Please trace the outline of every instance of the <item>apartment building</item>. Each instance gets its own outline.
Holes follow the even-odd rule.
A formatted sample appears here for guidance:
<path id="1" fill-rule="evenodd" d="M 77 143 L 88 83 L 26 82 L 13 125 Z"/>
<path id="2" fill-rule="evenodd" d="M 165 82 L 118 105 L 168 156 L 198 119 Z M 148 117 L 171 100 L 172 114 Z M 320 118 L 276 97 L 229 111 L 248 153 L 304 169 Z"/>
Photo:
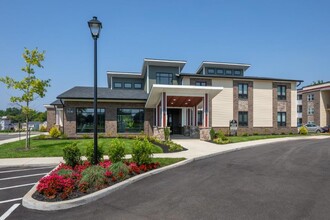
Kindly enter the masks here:
<path id="1" fill-rule="evenodd" d="M 238 124 L 238 134 L 249 133 L 247 134 L 293 133 L 297 133 L 297 84 L 302 80 L 247 76 L 246 72 L 250 66 L 249 64 L 216 62 L 203 61 L 194 73 L 187 73 L 183 72 L 186 61 L 176 60 L 148 59 L 143 60 L 141 72 L 130 72 L 108 71 L 107 76 L 108 88 L 98 88 L 98 132 L 110 136 L 135 134 L 143 132 L 148 135 L 156 136 L 162 139 L 164 135 L 164 128 L 170 127 L 172 134 L 179 134 L 208 140 L 210 127 L 228 133 L 230 120 L 236 120 Z M 57 96 L 57 100 L 46 107 L 48 112 L 48 126 L 57 125 L 70 137 L 75 137 L 93 132 L 93 87 L 81 87 L 77 86 L 70 89 Z"/>

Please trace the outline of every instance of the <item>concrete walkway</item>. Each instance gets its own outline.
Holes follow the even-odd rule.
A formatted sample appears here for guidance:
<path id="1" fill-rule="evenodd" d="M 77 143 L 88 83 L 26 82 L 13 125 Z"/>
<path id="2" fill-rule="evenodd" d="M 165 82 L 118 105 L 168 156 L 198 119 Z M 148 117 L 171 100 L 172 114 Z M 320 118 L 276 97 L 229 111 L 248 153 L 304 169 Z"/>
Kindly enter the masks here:
<path id="1" fill-rule="evenodd" d="M 278 142 L 282 142 L 298 140 L 304 140 L 323 139 L 330 138 L 330 136 L 325 136 L 320 136 L 296 137 L 277 138 L 244 142 L 227 144 L 225 145 L 220 145 L 195 139 L 171 139 L 176 143 L 180 144 L 188 150 L 175 153 L 168 153 L 154 154 L 154 158 L 184 158 L 191 159 L 204 156 L 207 157 L 213 155 L 242 149 L 256 146 L 264 144 L 268 144 Z M 20 158 L 0 159 L 0 167 L 19 166 L 34 166 L 55 165 L 64 162 L 62 157 L 37 157 L 35 158 Z M 127 155 L 127 158 L 130 158 L 130 155 Z"/>

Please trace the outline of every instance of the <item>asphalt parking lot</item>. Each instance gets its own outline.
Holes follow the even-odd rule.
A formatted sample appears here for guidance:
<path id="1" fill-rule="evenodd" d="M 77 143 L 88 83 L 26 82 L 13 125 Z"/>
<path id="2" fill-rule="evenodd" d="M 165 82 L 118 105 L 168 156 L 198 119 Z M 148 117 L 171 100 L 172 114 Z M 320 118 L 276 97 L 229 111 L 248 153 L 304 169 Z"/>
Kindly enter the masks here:
<path id="1" fill-rule="evenodd" d="M 11 210 L 14 211 L 17 207 L 21 205 L 22 198 L 33 186 L 41 177 L 45 175 L 54 168 L 54 166 L 32 167 L 21 166 L 17 167 L 0 168 L 0 219 L 2 220 Z"/>

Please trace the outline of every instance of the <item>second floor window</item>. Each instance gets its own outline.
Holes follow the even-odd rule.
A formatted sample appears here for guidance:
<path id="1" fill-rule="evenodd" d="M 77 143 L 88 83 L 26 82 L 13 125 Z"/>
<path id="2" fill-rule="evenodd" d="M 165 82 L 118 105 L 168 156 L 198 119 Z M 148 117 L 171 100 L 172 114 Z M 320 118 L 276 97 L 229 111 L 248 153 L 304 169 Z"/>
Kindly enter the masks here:
<path id="1" fill-rule="evenodd" d="M 277 115 L 277 122 L 279 127 L 283 127 L 286 126 L 286 112 L 278 112 Z"/>
<path id="2" fill-rule="evenodd" d="M 302 113 L 302 105 L 298 105 L 297 108 L 297 113 Z"/>
<path id="3" fill-rule="evenodd" d="M 115 82 L 114 84 L 114 88 L 122 88 L 122 83 L 120 82 Z"/>
<path id="4" fill-rule="evenodd" d="M 198 86 L 207 86 L 207 83 L 204 81 L 196 81 L 195 85 Z"/>
<path id="5" fill-rule="evenodd" d="M 309 107 L 308 109 L 308 113 L 307 111 L 308 115 L 313 115 L 314 113 L 314 108 L 313 107 Z"/>
<path id="6" fill-rule="evenodd" d="M 132 88 L 132 84 L 130 83 L 124 83 L 124 88 L 129 89 L 131 89 Z"/>
<path id="7" fill-rule="evenodd" d="M 157 84 L 172 85 L 173 83 L 173 74 L 171 73 L 156 73 L 156 82 Z"/>
<path id="8" fill-rule="evenodd" d="M 238 97 L 241 98 L 245 99 L 248 98 L 248 84 L 246 83 L 242 83 L 238 84 Z"/>
<path id="9" fill-rule="evenodd" d="M 278 85 L 280 86 L 277 86 L 277 94 L 278 100 L 286 100 L 286 86 L 282 85 Z"/>
<path id="10" fill-rule="evenodd" d="M 310 94 L 308 95 L 307 96 L 307 100 L 309 101 L 313 101 L 314 99 L 314 94 Z"/>

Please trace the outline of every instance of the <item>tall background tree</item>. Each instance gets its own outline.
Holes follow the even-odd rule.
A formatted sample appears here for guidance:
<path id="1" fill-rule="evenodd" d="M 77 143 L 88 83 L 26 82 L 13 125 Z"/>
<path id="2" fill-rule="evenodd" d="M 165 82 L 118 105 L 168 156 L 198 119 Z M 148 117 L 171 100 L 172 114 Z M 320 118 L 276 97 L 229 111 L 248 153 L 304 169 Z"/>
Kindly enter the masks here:
<path id="1" fill-rule="evenodd" d="M 323 80 L 316 80 L 318 81 L 312 81 L 314 82 L 310 85 L 316 85 L 324 83 Z"/>
<path id="2" fill-rule="evenodd" d="M 10 101 L 17 104 L 21 107 L 22 112 L 25 117 L 25 121 L 27 126 L 26 133 L 26 140 L 25 147 L 27 150 L 30 148 L 29 144 L 28 131 L 28 127 L 30 116 L 32 112 L 29 106 L 32 101 L 39 97 L 43 98 L 48 90 L 45 88 L 50 87 L 50 79 L 44 80 L 39 79 L 35 76 L 35 72 L 34 67 L 43 68 L 42 63 L 45 57 L 45 51 L 39 52 L 38 48 L 31 50 L 24 48 L 23 58 L 26 64 L 21 70 L 27 74 L 22 80 L 18 81 L 8 76 L 4 77 L 0 77 L 0 82 L 6 84 L 7 88 L 10 88 L 21 91 L 22 95 L 20 96 L 14 96 L 10 97 Z"/>

